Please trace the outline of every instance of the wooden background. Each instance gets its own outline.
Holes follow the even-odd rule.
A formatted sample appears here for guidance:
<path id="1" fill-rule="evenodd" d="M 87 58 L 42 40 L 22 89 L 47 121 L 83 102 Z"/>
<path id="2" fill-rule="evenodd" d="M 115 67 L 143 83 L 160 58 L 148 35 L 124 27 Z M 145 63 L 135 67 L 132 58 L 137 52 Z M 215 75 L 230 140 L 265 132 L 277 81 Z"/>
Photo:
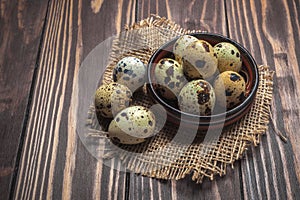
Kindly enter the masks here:
<path id="1" fill-rule="evenodd" d="M 181 0 L 42 0 L 37 1 L 21 0 L 1 0 L 0 27 L 0 199 L 155 199 L 299 199 L 300 193 L 300 85 L 299 81 L 300 55 L 300 39 L 299 32 L 300 0 L 202 0 L 185 1 Z M 205 30 L 226 35 L 240 42 L 252 53 L 258 64 L 267 64 L 275 71 L 272 113 L 274 118 L 274 124 L 288 139 L 287 143 L 282 142 L 271 124 L 259 147 L 250 147 L 244 158 L 234 164 L 234 169 L 229 168 L 225 177 L 218 177 L 213 181 L 205 180 L 203 184 L 195 184 L 190 177 L 177 181 L 161 181 L 118 171 L 102 165 L 88 153 L 75 133 L 72 114 L 74 108 L 71 103 L 74 97 L 74 78 L 78 73 L 81 62 L 97 44 L 123 29 L 125 24 L 131 24 L 149 16 L 150 12 L 173 20 L 184 28 Z"/>

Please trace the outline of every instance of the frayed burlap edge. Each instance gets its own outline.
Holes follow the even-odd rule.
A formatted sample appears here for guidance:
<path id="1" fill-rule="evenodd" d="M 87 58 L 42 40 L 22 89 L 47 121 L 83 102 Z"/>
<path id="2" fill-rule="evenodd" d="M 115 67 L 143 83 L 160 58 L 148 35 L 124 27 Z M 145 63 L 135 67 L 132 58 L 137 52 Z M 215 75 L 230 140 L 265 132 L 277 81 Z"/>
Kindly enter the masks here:
<path id="1" fill-rule="evenodd" d="M 216 174 L 222 176 L 226 174 L 226 167 L 242 157 L 245 151 L 253 143 L 256 147 L 260 141 L 260 136 L 265 133 L 268 127 L 273 88 L 273 73 L 268 66 L 258 66 L 259 71 L 260 81 L 255 101 L 250 110 L 240 121 L 232 126 L 228 129 L 224 130 L 217 143 L 210 147 L 209 153 L 199 155 L 205 147 L 200 143 L 190 145 L 184 155 L 174 162 L 170 163 L 166 157 L 171 156 L 168 151 L 161 154 L 157 155 L 150 150 L 149 153 L 136 156 L 128 156 L 123 152 L 119 152 L 118 149 L 111 148 L 110 156 L 113 154 L 119 156 L 125 166 L 130 170 L 136 173 L 151 177 L 162 179 L 179 179 L 183 178 L 188 174 L 192 173 L 192 179 L 198 183 L 202 182 L 205 176 L 212 180 Z M 123 48 L 118 36 L 113 43 L 109 64 L 102 80 L 102 83 L 108 83 L 112 81 L 112 70 L 115 65 L 122 57 L 129 56 L 136 56 L 146 63 L 157 47 L 157 46 L 146 48 L 142 48 L 136 51 L 129 50 L 121 52 Z M 196 31 L 191 31 L 183 29 L 178 25 L 168 19 L 153 15 L 152 16 L 133 25 L 125 27 L 125 38 L 128 38 L 126 31 L 136 30 L 140 30 L 142 35 L 144 29 L 150 30 L 156 28 L 169 30 L 168 34 L 173 34 L 169 38 Z M 158 136 L 157 138 L 151 139 L 149 143 L 159 144 L 161 140 L 166 138 Z M 142 149 L 148 151 L 143 147 L 133 147 L 124 147 L 129 150 Z M 141 104 L 147 105 L 150 101 L 147 100 Z M 180 149 L 180 144 L 173 147 Z M 160 45 L 167 41 L 159 41 Z M 166 158 L 166 162 L 160 160 Z"/>

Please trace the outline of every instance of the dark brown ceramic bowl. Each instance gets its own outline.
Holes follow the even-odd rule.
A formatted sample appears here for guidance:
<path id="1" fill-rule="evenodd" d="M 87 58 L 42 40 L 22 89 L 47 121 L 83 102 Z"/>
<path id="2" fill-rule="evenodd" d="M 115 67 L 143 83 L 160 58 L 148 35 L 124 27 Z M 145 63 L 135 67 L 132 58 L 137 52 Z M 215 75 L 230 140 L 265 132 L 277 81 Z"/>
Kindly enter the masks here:
<path id="1" fill-rule="evenodd" d="M 171 102 L 163 98 L 156 92 L 155 87 L 155 77 L 154 73 L 156 65 L 160 59 L 168 57 L 169 58 L 174 58 L 174 54 L 172 52 L 173 46 L 178 38 L 175 38 L 162 46 L 154 52 L 149 61 L 148 66 L 147 76 L 148 80 L 147 88 L 148 92 L 155 101 L 160 104 L 166 109 L 168 116 L 168 120 L 169 120 L 177 124 L 180 124 L 189 128 L 191 127 L 195 127 L 201 130 L 206 130 L 209 128 L 222 128 L 226 126 L 230 125 L 242 118 L 249 110 L 255 98 L 256 93 L 258 88 L 259 81 L 258 70 L 257 65 L 254 60 L 250 53 L 241 45 L 235 41 L 231 39 L 221 35 L 208 33 L 194 33 L 189 35 L 191 35 L 208 42 L 213 46 L 220 42 L 228 42 L 233 44 L 239 49 L 243 63 L 241 73 L 246 80 L 246 97 L 244 101 L 235 107 L 229 110 L 225 110 L 224 108 L 222 112 L 215 112 L 208 116 L 204 116 L 187 113 L 180 111 L 176 102 Z"/>

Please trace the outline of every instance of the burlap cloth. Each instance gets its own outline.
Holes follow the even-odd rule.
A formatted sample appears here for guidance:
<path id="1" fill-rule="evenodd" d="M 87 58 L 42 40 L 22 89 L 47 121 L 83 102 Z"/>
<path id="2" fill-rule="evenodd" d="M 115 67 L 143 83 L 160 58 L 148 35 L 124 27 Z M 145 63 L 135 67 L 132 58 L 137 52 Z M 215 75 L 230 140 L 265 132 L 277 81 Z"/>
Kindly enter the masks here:
<path id="1" fill-rule="evenodd" d="M 207 177 L 212 180 L 216 174 L 221 176 L 226 174 L 226 167 L 229 163 L 233 166 L 234 161 L 242 157 L 245 151 L 249 145 L 258 145 L 260 140 L 260 136 L 265 133 L 269 123 L 270 107 L 272 97 L 273 83 L 272 79 L 273 73 L 267 66 L 259 66 L 259 71 L 260 81 L 255 101 L 250 111 L 237 123 L 224 130 L 218 140 L 209 144 L 204 144 L 196 140 L 191 144 L 174 143 L 170 142 L 177 130 L 173 124 L 166 123 L 162 130 L 154 137 L 148 140 L 146 144 L 134 145 L 122 145 L 117 148 L 111 147 L 116 145 L 106 144 L 106 159 L 110 159 L 117 155 L 128 170 L 147 176 L 163 179 L 179 179 L 183 178 L 188 174 L 192 173 L 192 179 L 198 183 L 202 182 L 203 178 Z M 108 83 L 112 81 L 112 70 L 116 63 L 122 58 L 126 56 L 134 56 L 139 58 L 146 64 L 150 57 L 155 50 L 163 44 L 176 36 L 188 33 L 193 31 L 184 30 L 178 25 L 168 19 L 157 16 L 151 16 L 151 17 L 141 21 L 130 27 L 125 27 L 125 31 L 116 38 L 113 42 L 112 49 L 110 55 L 110 60 L 101 83 Z M 147 106 L 151 106 L 153 103 L 145 91 L 135 94 L 135 104 Z M 100 127 L 95 126 L 97 119 L 91 116 L 90 122 L 95 129 L 100 129 L 105 130 L 107 124 L 100 122 Z M 183 154 L 176 158 L 179 151 Z M 128 154 L 128 152 L 134 152 L 137 154 Z M 168 148 L 160 148 L 167 145 L 168 143 Z M 108 140 L 105 136 L 103 140 Z"/>

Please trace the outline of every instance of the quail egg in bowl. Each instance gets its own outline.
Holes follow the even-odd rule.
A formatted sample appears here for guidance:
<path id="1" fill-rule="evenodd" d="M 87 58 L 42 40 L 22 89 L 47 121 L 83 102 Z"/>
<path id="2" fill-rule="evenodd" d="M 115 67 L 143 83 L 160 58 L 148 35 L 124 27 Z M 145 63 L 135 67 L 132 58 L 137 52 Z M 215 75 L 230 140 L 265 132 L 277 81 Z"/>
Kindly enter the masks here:
<path id="1" fill-rule="evenodd" d="M 147 74 L 147 91 L 154 101 L 162 105 L 168 114 L 168 119 L 174 123 L 183 125 L 187 127 L 195 127 L 201 130 L 206 130 L 209 128 L 222 128 L 230 125 L 242 118 L 250 109 L 255 97 L 258 88 L 259 80 L 257 64 L 247 49 L 237 42 L 223 35 L 208 33 L 191 33 L 186 37 L 185 43 L 178 48 L 178 43 L 181 44 L 184 37 L 180 36 L 175 38 L 158 48 L 152 55 L 148 63 Z M 191 63 L 202 62 L 205 67 L 199 70 L 201 76 L 194 74 L 188 67 L 189 74 L 184 74 L 188 82 L 182 87 L 180 93 L 177 92 L 177 98 L 171 101 L 161 95 L 156 86 L 159 81 L 156 75 L 158 72 L 159 62 L 163 59 L 167 59 L 171 58 L 177 60 L 182 66 L 185 73 L 187 69 L 184 63 L 185 59 L 191 59 Z M 199 46 L 199 53 L 190 45 Z M 209 51 L 205 52 L 200 45 L 204 46 L 204 50 L 206 50 L 205 46 L 209 46 Z M 201 86 L 206 86 L 205 92 Z M 204 107 L 198 103 L 203 103 Z M 199 40 L 195 42 L 195 38 Z M 200 67 L 196 65 L 195 68 Z"/>

